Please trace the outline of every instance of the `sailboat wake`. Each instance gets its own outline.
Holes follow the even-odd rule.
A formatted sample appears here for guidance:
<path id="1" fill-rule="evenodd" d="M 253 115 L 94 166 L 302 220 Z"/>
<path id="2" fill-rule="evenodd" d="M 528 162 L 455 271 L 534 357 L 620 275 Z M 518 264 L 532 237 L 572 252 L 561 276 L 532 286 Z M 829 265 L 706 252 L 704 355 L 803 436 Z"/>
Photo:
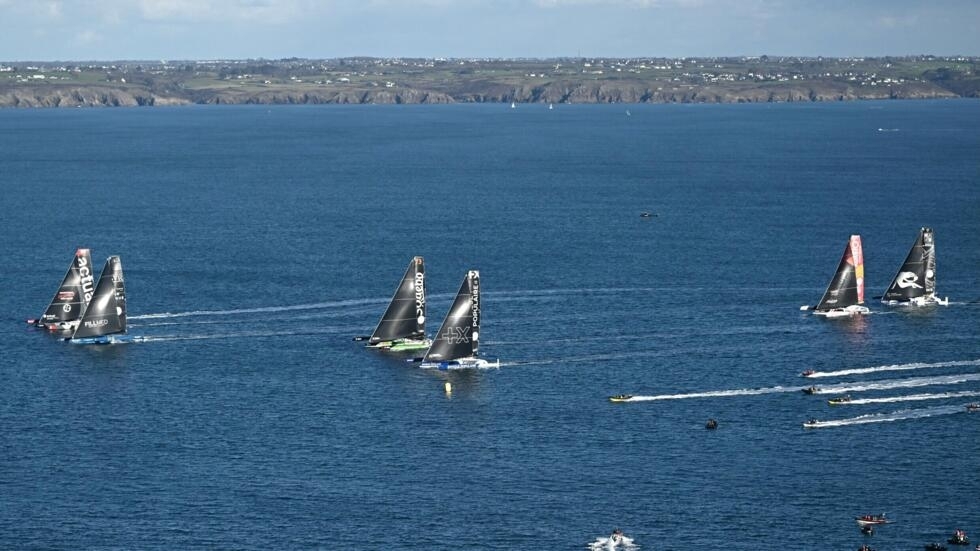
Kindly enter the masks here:
<path id="1" fill-rule="evenodd" d="M 327 308 L 341 308 L 353 306 L 361 306 L 382 304 L 386 303 L 388 299 L 372 299 L 356 299 L 295 305 L 216 310 L 200 310 L 181 312 L 170 312 L 143 314 L 129 317 L 130 320 L 164 319 L 203 316 L 227 316 L 247 314 L 289 312 Z"/>

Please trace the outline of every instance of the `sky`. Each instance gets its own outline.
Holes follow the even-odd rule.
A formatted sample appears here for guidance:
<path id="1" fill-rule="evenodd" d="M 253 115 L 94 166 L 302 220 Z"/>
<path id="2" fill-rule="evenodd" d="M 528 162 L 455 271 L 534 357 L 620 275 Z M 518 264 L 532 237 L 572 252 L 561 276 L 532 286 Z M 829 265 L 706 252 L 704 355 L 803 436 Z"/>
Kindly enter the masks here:
<path id="1" fill-rule="evenodd" d="M 0 61 L 175 60 L 374 57 L 471 58 L 640 57 L 696 57 L 758 55 L 843 57 L 928 54 L 980 56 L 980 0 L 0 0 Z"/>

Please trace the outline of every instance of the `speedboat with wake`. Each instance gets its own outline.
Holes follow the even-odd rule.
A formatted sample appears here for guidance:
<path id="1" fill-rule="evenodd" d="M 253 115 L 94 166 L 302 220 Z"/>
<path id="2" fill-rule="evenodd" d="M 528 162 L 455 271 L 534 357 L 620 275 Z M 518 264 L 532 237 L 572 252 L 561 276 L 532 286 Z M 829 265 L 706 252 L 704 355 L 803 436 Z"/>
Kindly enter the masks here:
<path id="1" fill-rule="evenodd" d="M 839 405 L 847 403 L 853 401 L 849 394 L 844 396 L 842 396 L 828 400 L 828 405 Z"/>
<path id="2" fill-rule="evenodd" d="M 953 545 L 969 545 L 969 539 L 963 530 L 958 529 L 948 538 L 947 542 Z"/>
<path id="3" fill-rule="evenodd" d="M 847 244 L 834 276 L 824 294 L 816 306 L 802 306 L 801 310 L 813 310 L 815 315 L 823 316 L 828 318 L 849 316 L 869 313 L 870 311 L 864 304 L 864 271 L 862 241 L 860 235 L 851 235 Z"/>
<path id="4" fill-rule="evenodd" d="M 801 389 L 801 390 L 804 394 L 811 395 L 816 394 L 820 391 L 819 387 L 815 386 L 812 386 Z"/>
<path id="5" fill-rule="evenodd" d="M 810 419 L 804 422 L 803 425 L 804 428 L 815 428 L 819 427 L 819 423 L 821 423 L 815 418 L 810 418 Z"/>
<path id="6" fill-rule="evenodd" d="M 885 514 L 883 513 L 879 515 L 868 514 L 855 517 L 857 524 L 861 526 L 874 525 L 882 525 L 890 523 L 891 521 L 887 519 Z"/>
<path id="7" fill-rule="evenodd" d="M 421 362 L 419 367 L 445 370 L 499 367 L 499 361 L 491 362 L 478 357 L 481 313 L 480 278 L 478 270 L 470 270 L 464 278 L 449 312 L 424 356 L 420 358 L 413 358 L 408 361 Z"/>
<path id="8" fill-rule="evenodd" d="M 425 337 L 426 305 L 426 295 L 425 274 L 423 257 L 417 256 L 410 262 L 402 279 L 380 321 L 370 337 L 355 337 L 355 340 L 368 340 L 367 347 L 397 352 L 403 351 L 426 350 L 433 342 Z"/>
<path id="9" fill-rule="evenodd" d="M 609 537 L 599 537 L 593 542 L 589 544 L 589 549 L 596 551 L 603 551 L 607 550 L 611 551 L 617 549 L 636 549 L 638 548 L 633 539 L 625 535 L 621 530 L 617 528 L 613 532 Z"/>
<path id="10" fill-rule="evenodd" d="M 633 397 L 633 395 L 627 394 L 619 394 L 614 396 L 609 397 L 609 401 L 616 403 L 624 403 L 630 401 Z"/>
<path id="11" fill-rule="evenodd" d="M 90 248 L 78 248 L 76 252 L 58 290 L 40 318 L 27 320 L 27 323 L 37 327 L 44 327 L 52 331 L 73 331 L 76 327 L 94 293 L 95 279 L 92 267 Z"/>
<path id="12" fill-rule="evenodd" d="M 935 305 L 948 305 L 948 297 L 941 299 L 936 296 L 936 257 L 934 239 L 934 231 L 930 228 L 922 227 L 904 262 L 881 299 L 883 304 L 892 305 L 914 306 Z"/>
<path id="13" fill-rule="evenodd" d="M 99 279 L 91 301 L 71 336 L 64 339 L 74 344 L 110 344 L 126 342 L 141 341 L 143 337 L 134 337 L 126 334 L 127 330 L 126 301 L 125 286 L 121 261 L 118 256 L 110 256 L 107 260 Z"/>

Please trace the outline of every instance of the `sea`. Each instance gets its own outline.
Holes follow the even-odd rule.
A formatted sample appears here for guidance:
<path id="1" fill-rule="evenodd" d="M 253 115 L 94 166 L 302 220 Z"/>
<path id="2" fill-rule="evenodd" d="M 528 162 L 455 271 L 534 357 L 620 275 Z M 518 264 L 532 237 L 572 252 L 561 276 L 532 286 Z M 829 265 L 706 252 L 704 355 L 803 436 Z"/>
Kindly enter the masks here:
<path id="1" fill-rule="evenodd" d="M 575 550 L 621 529 L 641 550 L 919 549 L 960 529 L 980 541 L 980 414 L 965 410 L 980 392 L 980 101 L 892 101 L 826 103 L 671 105 L 215 106 L 148 108 L 0 110 L 0 224 L 4 244 L 0 286 L 0 549 L 164 549 Z M 432 371 L 351 340 L 372 331 L 413 255 L 426 259 L 428 333 L 436 332 L 467 270 L 479 270 L 483 292 L 480 355 L 501 365 L 487 370 Z M 92 248 L 95 266 L 119 254 L 126 280 L 130 333 L 144 342 L 78 347 L 23 323 L 43 313 L 78 247 Z M 949 306 L 893 308 L 878 302 L 923 226 L 935 229 L 938 291 Z M 819 301 L 853 233 L 863 238 L 869 316 L 825 320 L 799 308 Z M 884 513 L 893 522 L 861 535 L 855 516 Z M 854 402 L 831 407 L 826 400 L 846 393 Z M 638 400 L 613 404 L 608 397 L 626 393 Z"/>

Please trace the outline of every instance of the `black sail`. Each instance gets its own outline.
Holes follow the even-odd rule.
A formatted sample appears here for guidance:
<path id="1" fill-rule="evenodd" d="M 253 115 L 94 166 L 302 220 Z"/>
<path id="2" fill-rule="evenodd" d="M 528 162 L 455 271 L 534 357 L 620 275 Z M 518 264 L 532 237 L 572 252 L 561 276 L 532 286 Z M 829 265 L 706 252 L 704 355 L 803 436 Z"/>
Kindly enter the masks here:
<path id="1" fill-rule="evenodd" d="M 480 323 L 480 281 L 479 272 L 471 269 L 465 277 L 457 294 L 449 313 L 441 326 L 424 358 L 428 362 L 448 361 L 477 355 Z"/>
<path id="2" fill-rule="evenodd" d="M 82 317 L 87 305 L 94 293 L 95 281 L 91 259 L 90 249 L 78 248 L 61 284 L 41 318 L 42 323 L 56 323 L 76 320 Z"/>
<path id="3" fill-rule="evenodd" d="M 815 309 L 820 312 L 864 303 L 864 276 L 863 253 L 860 235 L 852 235 L 847 245 L 831 282 Z"/>
<path id="4" fill-rule="evenodd" d="M 403 277 L 379 323 L 370 338 L 369 343 L 374 344 L 381 342 L 410 338 L 425 338 L 425 318 L 426 306 L 424 262 L 422 257 L 416 256 L 411 261 Z"/>
<path id="5" fill-rule="evenodd" d="M 884 301 L 908 301 L 915 298 L 934 295 L 936 285 L 936 262 L 933 230 L 929 228 L 921 228 L 919 235 L 910 250 L 906 259 L 883 296 Z"/>
<path id="6" fill-rule="evenodd" d="M 126 332 L 126 306 L 125 287 L 121 262 L 119 256 L 111 256 L 107 260 L 97 285 L 92 299 L 72 337 L 73 338 L 94 337 L 112 334 L 122 333 Z"/>

